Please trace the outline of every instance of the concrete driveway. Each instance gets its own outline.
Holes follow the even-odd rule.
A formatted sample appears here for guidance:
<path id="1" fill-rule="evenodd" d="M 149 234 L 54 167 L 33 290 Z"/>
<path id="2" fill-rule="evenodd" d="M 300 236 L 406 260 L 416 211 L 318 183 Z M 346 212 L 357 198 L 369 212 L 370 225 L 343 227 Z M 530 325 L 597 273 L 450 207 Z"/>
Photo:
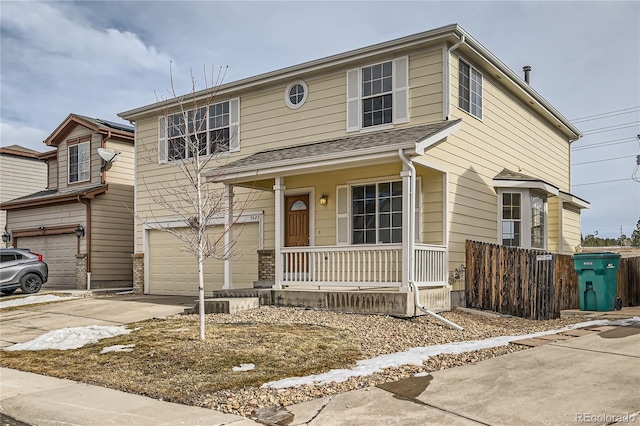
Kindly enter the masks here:
<path id="1" fill-rule="evenodd" d="M 185 308 L 194 306 L 196 297 L 188 296 L 157 296 L 116 295 L 110 296 L 73 298 L 65 301 L 48 304 L 30 305 L 8 309 L 0 309 L 0 348 L 31 340 L 49 331 L 69 327 L 79 327 L 93 325 L 119 325 L 158 317 L 162 317 L 182 313 Z M 3 301 L 10 298 L 3 297 Z"/>

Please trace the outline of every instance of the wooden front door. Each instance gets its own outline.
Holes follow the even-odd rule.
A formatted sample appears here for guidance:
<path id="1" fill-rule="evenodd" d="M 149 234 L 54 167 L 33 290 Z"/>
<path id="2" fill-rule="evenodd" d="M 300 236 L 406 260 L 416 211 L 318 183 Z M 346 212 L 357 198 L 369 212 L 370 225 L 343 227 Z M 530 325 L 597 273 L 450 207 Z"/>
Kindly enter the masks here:
<path id="1" fill-rule="evenodd" d="M 285 246 L 292 247 L 309 246 L 309 194 L 304 195 L 286 196 L 285 201 L 286 212 L 285 219 Z M 286 256 L 285 272 L 299 278 L 301 273 L 307 273 L 309 269 L 308 260 L 309 258 L 307 253 L 292 253 Z"/>

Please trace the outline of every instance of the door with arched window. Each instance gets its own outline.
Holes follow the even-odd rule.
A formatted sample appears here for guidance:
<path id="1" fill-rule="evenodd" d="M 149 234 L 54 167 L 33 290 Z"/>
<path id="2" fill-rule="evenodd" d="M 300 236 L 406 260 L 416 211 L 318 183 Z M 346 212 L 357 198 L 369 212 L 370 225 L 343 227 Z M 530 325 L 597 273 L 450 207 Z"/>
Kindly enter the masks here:
<path id="1" fill-rule="evenodd" d="M 290 247 L 309 246 L 309 194 L 285 196 L 286 217 L 285 215 L 285 246 Z M 291 253 L 287 255 L 285 267 L 285 273 L 292 277 L 297 276 L 298 280 L 303 277 L 299 274 L 306 274 L 309 270 L 309 258 L 308 253 Z"/>

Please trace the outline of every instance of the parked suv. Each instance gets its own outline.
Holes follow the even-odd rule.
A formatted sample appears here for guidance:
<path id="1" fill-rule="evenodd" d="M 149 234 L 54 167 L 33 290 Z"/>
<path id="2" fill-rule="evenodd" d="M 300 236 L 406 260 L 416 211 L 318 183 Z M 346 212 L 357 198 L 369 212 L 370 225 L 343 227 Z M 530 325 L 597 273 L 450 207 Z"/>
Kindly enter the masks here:
<path id="1" fill-rule="evenodd" d="M 28 249 L 8 248 L 0 248 L 0 293 L 7 295 L 12 294 L 16 289 L 20 288 L 23 293 L 37 293 L 48 279 L 48 266 L 43 260 L 42 255 L 30 252 Z"/>

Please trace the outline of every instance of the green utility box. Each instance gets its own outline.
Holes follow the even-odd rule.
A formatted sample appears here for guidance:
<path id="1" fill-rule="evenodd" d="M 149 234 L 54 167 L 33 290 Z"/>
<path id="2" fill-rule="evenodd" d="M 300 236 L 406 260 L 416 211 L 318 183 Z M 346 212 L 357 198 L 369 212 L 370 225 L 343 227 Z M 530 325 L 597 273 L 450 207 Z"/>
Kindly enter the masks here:
<path id="1" fill-rule="evenodd" d="M 615 307 L 616 292 L 617 284 L 616 274 L 618 269 L 621 255 L 617 253 L 605 252 L 599 253 L 578 253 L 573 255 L 574 268 L 578 275 L 579 285 L 578 289 L 579 301 L 579 309 L 582 311 L 613 311 Z"/>

